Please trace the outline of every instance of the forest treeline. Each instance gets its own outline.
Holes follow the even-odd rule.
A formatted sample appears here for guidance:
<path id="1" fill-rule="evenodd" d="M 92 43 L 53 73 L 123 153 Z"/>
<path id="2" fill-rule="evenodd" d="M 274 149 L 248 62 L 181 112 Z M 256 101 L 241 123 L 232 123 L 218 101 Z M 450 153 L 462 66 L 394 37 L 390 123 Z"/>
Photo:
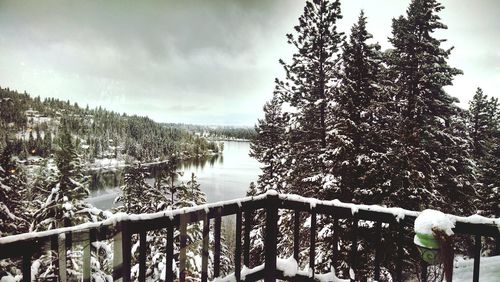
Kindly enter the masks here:
<path id="1" fill-rule="evenodd" d="M 264 106 L 264 116 L 256 125 L 257 136 L 251 144 L 251 155 L 262 163 L 262 171 L 256 186 L 252 184 L 249 194 L 259 194 L 269 189 L 327 200 L 338 199 L 345 202 L 383 205 L 419 211 L 430 208 L 458 215 L 478 214 L 490 217 L 500 217 L 500 113 L 498 99 L 490 97 L 478 88 L 467 110 L 457 106 L 458 99 L 444 90 L 462 71 L 449 65 L 448 60 L 453 48 L 443 49 L 443 39 L 435 37 L 435 32 L 447 28 L 438 15 L 444 7 L 437 0 L 412 0 L 405 14 L 392 20 L 391 47 L 385 50 L 380 47 L 367 29 L 367 16 L 362 12 L 348 35 L 338 31 L 337 24 L 342 18 L 339 1 L 314 0 L 307 1 L 293 34 L 287 34 L 287 41 L 296 51 L 289 62 L 280 61 L 286 75 L 275 80 L 275 89 L 271 98 Z M 336 267 L 342 277 L 349 277 L 353 262 L 364 268 L 355 270 L 357 280 L 373 276 L 373 258 L 369 254 L 355 262 L 349 261 L 349 241 L 341 241 L 338 246 L 332 246 L 332 218 L 318 217 L 317 268 L 329 272 L 332 253 L 338 250 L 344 263 Z M 281 212 L 280 257 L 290 257 L 292 249 L 293 214 Z M 371 224 L 363 224 L 358 231 L 359 249 L 368 252 L 375 249 Z M 397 251 L 391 243 L 391 233 L 385 230 L 384 257 L 387 263 L 384 275 L 388 282 L 395 269 L 390 254 Z M 415 247 L 405 245 L 405 273 L 411 275 L 419 265 Z M 352 227 L 348 221 L 341 221 L 341 237 L 349 238 Z M 253 249 L 253 259 L 257 265 L 262 261 L 262 249 Z M 308 247 L 307 231 L 304 231 L 300 246 Z M 458 253 L 471 243 L 465 239 L 457 247 Z M 260 243 L 263 234 L 255 232 L 252 240 Z M 261 215 L 257 214 L 254 223 L 262 227 Z M 302 216 L 305 223 L 311 220 Z"/>
<path id="2" fill-rule="evenodd" d="M 220 152 L 221 148 L 219 143 L 210 141 L 179 126 L 171 125 L 166 126 L 158 123 L 146 117 L 122 114 L 104 109 L 100 107 L 93 109 L 53 98 L 42 99 L 38 97 L 33 98 L 26 93 L 20 93 L 5 88 L 0 90 L 0 148 L 4 148 L 10 142 L 14 153 L 24 159 L 28 156 L 37 156 L 48 157 L 52 152 L 52 142 L 63 119 L 70 133 L 76 137 L 77 145 L 84 160 L 92 162 L 96 159 L 121 157 L 129 162 L 137 160 L 143 162 L 166 159 L 172 155 L 178 153 L 184 158 L 190 158 Z"/>
<path id="3" fill-rule="evenodd" d="M 253 127 L 235 126 L 213 126 L 199 125 L 176 123 L 167 123 L 166 126 L 170 126 L 184 128 L 188 130 L 202 135 L 212 140 L 243 140 L 248 141 L 253 139 L 256 135 L 255 129 Z"/>

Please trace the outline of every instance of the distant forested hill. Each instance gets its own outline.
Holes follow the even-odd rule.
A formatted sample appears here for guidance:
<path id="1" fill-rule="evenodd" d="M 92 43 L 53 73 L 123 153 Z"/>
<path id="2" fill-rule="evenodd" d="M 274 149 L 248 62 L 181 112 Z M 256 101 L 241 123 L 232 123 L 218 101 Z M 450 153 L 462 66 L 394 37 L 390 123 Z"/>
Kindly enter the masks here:
<path id="1" fill-rule="evenodd" d="M 172 127 L 185 129 L 198 135 L 206 137 L 212 140 L 252 140 L 256 136 L 256 132 L 254 127 L 237 126 L 217 126 L 195 125 L 190 124 L 170 123 L 164 123 L 163 125 L 167 127 Z"/>
<path id="2" fill-rule="evenodd" d="M 174 124 L 166 125 L 159 124 L 147 117 L 131 116 L 107 110 L 100 107 L 95 109 L 81 107 L 77 104 L 52 98 L 43 99 L 8 89 L 0 88 L 0 148 L 5 147 L 7 143 L 11 143 L 14 153 L 22 159 L 31 156 L 47 157 L 52 153 L 53 149 L 52 141 L 58 133 L 62 119 L 76 140 L 80 152 L 85 160 L 91 163 L 100 159 L 119 159 L 123 161 L 130 161 L 137 160 L 145 162 L 165 159 L 177 152 L 183 158 L 188 158 L 211 154 L 219 152 L 218 143 L 212 142 L 201 136 L 194 134 L 185 128 Z"/>

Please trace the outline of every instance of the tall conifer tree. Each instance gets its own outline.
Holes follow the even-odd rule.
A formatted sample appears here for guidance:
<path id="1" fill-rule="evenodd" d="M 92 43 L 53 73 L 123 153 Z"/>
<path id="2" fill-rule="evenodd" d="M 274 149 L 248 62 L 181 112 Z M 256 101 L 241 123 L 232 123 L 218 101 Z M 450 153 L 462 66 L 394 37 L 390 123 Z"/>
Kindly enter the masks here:
<path id="1" fill-rule="evenodd" d="M 329 142 L 334 149 L 328 152 L 329 157 L 332 161 L 330 166 L 331 174 L 337 178 L 339 190 L 332 193 L 329 198 L 338 198 L 344 201 L 353 201 L 366 204 L 375 203 L 380 203 L 381 197 L 381 189 L 382 173 L 377 166 L 385 152 L 385 146 L 384 136 L 380 135 L 380 129 L 385 119 L 383 108 L 386 97 L 382 91 L 380 82 L 382 57 L 380 51 L 380 45 L 368 42 L 373 37 L 366 29 L 366 18 L 362 11 L 357 22 L 352 28 L 349 40 L 344 43 L 341 59 L 342 67 L 340 73 L 341 78 L 337 95 L 334 97 L 335 105 L 329 120 Z"/>
<path id="2" fill-rule="evenodd" d="M 282 112 L 280 100 L 275 95 L 271 101 L 266 103 L 264 107 L 264 119 L 259 119 L 258 124 L 254 127 L 257 134 L 256 138 L 252 140 L 251 147 L 250 156 L 258 160 L 262 165 L 262 173 L 259 177 L 258 182 L 258 191 L 263 192 L 272 189 L 280 191 L 282 187 L 286 187 L 286 158 L 288 145 L 285 134 L 285 117 Z"/>
<path id="3" fill-rule="evenodd" d="M 290 169 L 288 174 L 290 186 L 289 191 L 309 196 L 323 197 L 319 194 L 324 183 L 328 181 L 325 161 L 325 153 L 328 149 L 326 120 L 329 113 L 329 104 L 332 100 L 333 85 L 336 79 L 337 53 L 343 37 L 336 27 L 337 20 L 341 18 L 339 1 L 315 0 L 306 2 L 303 13 L 299 18 L 299 24 L 295 27 L 296 35 L 287 34 L 288 42 L 296 48 L 296 52 L 293 56 L 291 63 L 281 61 L 286 73 L 286 79 L 282 81 L 277 80 L 277 93 L 284 102 L 292 108 L 290 115 L 290 123 L 288 127 L 289 157 L 289 163 Z"/>
<path id="4" fill-rule="evenodd" d="M 412 0 L 406 15 L 393 20 L 393 29 L 390 41 L 394 47 L 389 54 L 387 62 L 395 82 L 394 97 L 400 109 L 399 118 L 398 140 L 393 143 L 395 156 L 393 167 L 398 167 L 391 180 L 393 195 L 389 201 L 391 205 L 417 210 L 421 210 L 428 207 L 440 208 L 446 211 L 462 214 L 472 212 L 467 198 L 474 195 L 468 177 L 470 170 L 466 148 L 467 140 L 455 134 L 453 121 L 461 112 L 455 104 L 458 100 L 445 92 L 443 86 L 451 85 L 454 76 L 461 74 L 460 70 L 450 67 L 447 62 L 451 49 L 445 51 L 441 46 L 442 40 L 433 37 L 434 31 L 447 28 L 440 20 L 438 14 L 444 7 L 435 0 Z"/>

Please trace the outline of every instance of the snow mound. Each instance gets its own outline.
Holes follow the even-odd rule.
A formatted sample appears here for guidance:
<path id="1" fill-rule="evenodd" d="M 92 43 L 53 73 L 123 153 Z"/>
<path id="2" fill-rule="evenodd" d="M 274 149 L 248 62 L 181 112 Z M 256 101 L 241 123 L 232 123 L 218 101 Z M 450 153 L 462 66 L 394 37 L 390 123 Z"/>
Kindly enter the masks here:
<path id="1" fill-rule="evenodd" d="M 293 277 L 297 274 L 298 268 L 298 264 L 296 260 L 292 256 L 287 259 L 282 259 L 278 258 L 277 261 L 277 269 L 283 271 L 283 275 L 286 277 Z"/>
<path id="2" fill-rule="evenodd" d="M 446 235 L 450 236 L 454 234 L 453 230 L 452 230 L 455 226 L 455 220 L 449 217 L 445 214 L 439 211 L 429 209 L 422 211 L 415 221 L 414 229 L 416 233 L 433 235 L 434 231 L 443 231 Z"/>

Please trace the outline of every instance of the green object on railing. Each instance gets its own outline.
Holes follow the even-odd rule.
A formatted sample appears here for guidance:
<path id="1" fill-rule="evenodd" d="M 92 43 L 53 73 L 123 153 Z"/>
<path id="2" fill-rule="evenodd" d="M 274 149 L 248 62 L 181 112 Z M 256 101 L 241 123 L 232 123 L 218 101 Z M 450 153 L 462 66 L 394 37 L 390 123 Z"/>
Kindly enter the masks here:
<path id="1" fill-rule="evenodd" d="M 440 245 L 438 241 L 434 236 L 430 234 L 416 233 L 414 239 L 414 243 L 416 244 L 419 251 L 424 261 L 430 264 L 437 264 L 440 260 L 439 255 Z"/>

